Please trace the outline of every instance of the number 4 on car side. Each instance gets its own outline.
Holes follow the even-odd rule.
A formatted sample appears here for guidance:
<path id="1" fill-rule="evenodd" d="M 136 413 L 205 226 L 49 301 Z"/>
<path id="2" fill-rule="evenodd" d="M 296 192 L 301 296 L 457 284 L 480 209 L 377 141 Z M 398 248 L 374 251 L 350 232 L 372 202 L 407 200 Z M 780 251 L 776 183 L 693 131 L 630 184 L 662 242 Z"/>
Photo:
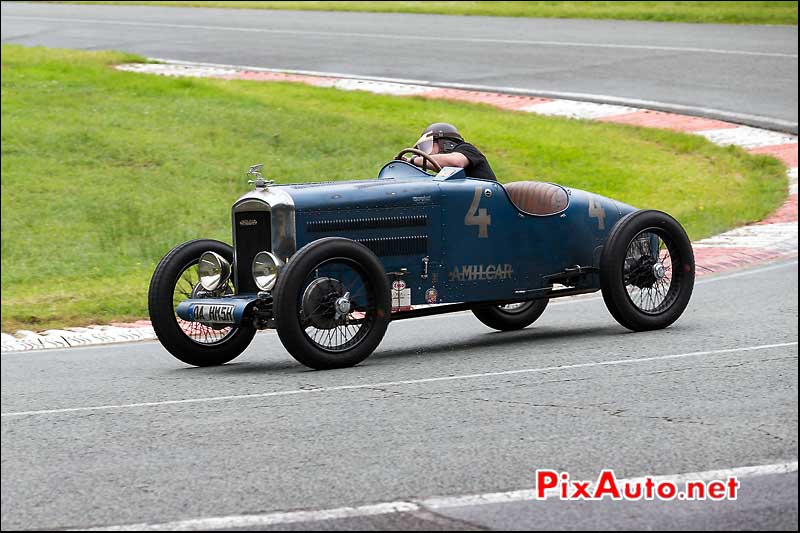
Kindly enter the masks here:
<path id="1" fill-rule="evenodd" d="M 233 246 L 214 240 L 193 240 L 177 246 L 162 259 L 155 271 L 149 289 L 149 309 L 153 328 L 164 347 L 181 361 L 198 366 L 225 364 L 243 352 L 259 329 L 274 328 L 291 356 L 315 370 L 354 366 L 368 357 L 378 346 L 390 321 L 470 309 L 482 323 L 501 331 L 526 328 L 540 317 L 551 298 L 601 291 L 608 310 L 621 325 L 636 332 L 668 327 L 684 312 L 693 290 L 695 267 L 691 243 L 680 224 L 664 212 L 636 208 L 595 194 L 550 183 L 528 181 L 504 184 L 465 176 L 464 169 L 447 167 L 431 175 L 401 159 L 406 150 L 383 167 L 375 180 L 276 185 L 260 176 L 260 165 L 250 168 L 254 189 L 237 199 L 232 208 Z"/>

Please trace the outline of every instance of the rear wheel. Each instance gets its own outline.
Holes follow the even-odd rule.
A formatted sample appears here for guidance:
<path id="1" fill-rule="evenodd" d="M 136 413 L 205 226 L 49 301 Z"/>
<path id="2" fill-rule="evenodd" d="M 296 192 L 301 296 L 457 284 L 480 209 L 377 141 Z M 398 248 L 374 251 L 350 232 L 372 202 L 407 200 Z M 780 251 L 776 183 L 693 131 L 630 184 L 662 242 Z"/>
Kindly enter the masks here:
<path id="1" fill-rule="evenodd" d="M 522 329 L 533 323 L 542 315 L 549 301 L 548 299 L 540 299 L 531 301 L 515 303 L 502 306 L 493 306 L 479 307 L 472 310 L 473 314 L 484 324 L 494 329 L 502 331 L 508 331 Z"/>
<path id="2" fill-rule="evenodd" d="M 280 275 L 275 292 L 275 321 L 278 334 L 285 347 L 298 362 L 315 369 L 329 369 L 353 366 L 364 360 L 373 352 L 384 336 L 390 316 L 390 291 L 383 265 L 367 247 L 349 239 L 332 237 L 313 241 L 298 251 Z"/>
<path id="3" fill-rule="evenodd" d="M 162 259 L 156 268 L 151 281 L 148 298 L 150 318 L 155 332 L 162 345 L 177 359 L 194 366 L 207 366 L 220 365 L 230 361 L 242 353 L 250 343 L 255 333 L 255 328 L 225 326 L 215 327 L 195 322 L 187 322 L 177 316 L 176 309 L 182 301 L 192 298 L 217 297 L 234 293 L 233 287 L 230 281 L 212 293 L 204 291 L 200 285 L 197 267 L 201 255 L 207 251 L 215 251 L 231 263 L 233 259 L 233 249 L 225 243 L 213 240 L 193 240 L 177 246 Z"/>
<path id="4" fill-rule="evenodd" d="M 651 210 L 633 212 L 622 218 L 614 227 L 608 237 L 601 259 L 601 284 L 603 298 L 610 312 L 621 325 L 635 331 L 641 331 L 665 328 L 679 318 L 687 306 L 693 290 L 695 275 L 695 266 L 693 252 L 690 241 L 683 228 L 675 219 L 663 212 Z"/>

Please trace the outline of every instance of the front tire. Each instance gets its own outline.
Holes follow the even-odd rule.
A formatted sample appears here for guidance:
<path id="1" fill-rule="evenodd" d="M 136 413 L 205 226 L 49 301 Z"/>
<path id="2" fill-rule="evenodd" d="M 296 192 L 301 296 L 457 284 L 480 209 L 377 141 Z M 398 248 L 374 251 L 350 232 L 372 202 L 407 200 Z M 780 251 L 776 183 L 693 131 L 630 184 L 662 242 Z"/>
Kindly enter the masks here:
<path id="1" fill-rule="evenodd" d="M 148 303 L 152 326 L 161 344 L 175 357 L 185 363 L 195 366 L 212 366 L 224 364 L 241 354 L 251 342 L 255 334 L 255 328 L 245 327 L 234 327 L 214 328 L 195 322 L 186 322 L 179 318 L 175 311 L 181 301 L 197 296 L 198 288 L 197 265 L 202 254 L 207 251 L 216 252 L 232 263 L 234 250 L 226 244 L 215 240 L 193 240 L 177 246 L 162 259 L 156 268 L 150 283 Z M 234 293 L 230 282 L 214 296 Z"/>
<path id="2" fill-rule="evenodd" d="M 329 237 L 310 242 L 295 254 L 279 277 L 274 296 L 275 321 L 278 334 L 285 348 L 300 363 L 314 369 L 321 370 L 354 366 L 368 357 L 377 347 L 384 335 L 390 318 L 390 289 L 383 266 L 375 254 L 363 245 L 347 238 Z"/>
<path id="3" fill-rule="evenodd" d="M 653 210 L 642 210 L 627 215 L 618 221 L 608 236 L 601 258 L 600 271 L 602 294 L 607 307 L 615 319 L 623 326 L 634 331 L 644 331 L 666 328 L 679 318 L 687 306 L 692 293 L 695 277 L 695 264 L 691 242 L 681 225 L 668 214 Z"/>
<path id="4" fill-rule="evenodd" d="M 472 310 L 473 314 L 484 324 L 491 328 L 501 331 L 509 331 L 522 329 L 532 324 L 541 316 L 548 304 L 548 298 L 526 302 L 501 306 L 494 306 L 478 307 Z"/>

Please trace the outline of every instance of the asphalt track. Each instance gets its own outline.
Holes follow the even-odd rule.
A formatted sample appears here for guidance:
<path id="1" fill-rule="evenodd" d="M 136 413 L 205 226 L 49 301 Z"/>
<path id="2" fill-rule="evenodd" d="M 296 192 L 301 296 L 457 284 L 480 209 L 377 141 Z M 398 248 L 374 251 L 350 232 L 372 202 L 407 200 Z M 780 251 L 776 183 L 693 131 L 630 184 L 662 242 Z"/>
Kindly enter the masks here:
<path id="1" fill-rule="evenodd" d="M 262 333 L 232 365 L 198 370 L 178 363 L 155 342 L 2 355 L 2 529 L 38 529 L 142 524 L 225 529 L 571 529 L 602 528 L 685 529 L 797 529 L 797 261 L 703 278 L 685 315 L 669 329 L 632 335 L 616 324 L 597 297 L 554 302 L 535 326 L 519 332 L 495 334 L 467 313 L 393 323 L 379 350 L 360 367 L 315 373 L 293 362 L 272 332 Z M 432 16 L 193 10 L 2 4 L 2 41 L 86 49 L 112 48 L 176 59 L 610 95 L 758 115 L 786 122 L 797 122 L 797 28 L 688 25 L 601 21 L 515 20 Z M 531 488 L 536 467 L 567 471 L 576 479 L 592 479 L 605 467 L 625 478 L 794 463 L 789 472 L 743 477 L 740 498 L 732 502 L 566 502 L 498 501 L 485 494 Z M 423 502 L 412 509 L 388 502 Z M 436 497 L 452 498 L 437 507 Z"/>
<path id="2" fill-rule="evenodd" d="M 77 527 L 146 524 L 224 517 L 217 527 L 462 529 L 605 528 L 797 528 L 797 260 L 701 279 L 686 314 L 667 330 L 633 334 L 616 325 L 598 297 L 554 302 L 535 326 L 513 333 L 494 333 L 467 313 L 393 323 L 379 350 L 360 367 L 315 373 L 292 361 L 273 333 L 263 333 L 232 365 L 203 369 L 185 367 L 153 342 L 2 355 L 2 529 Z M 594 479 L 602 468 L 614 468 L 618 477 L 673 474 L 793 462 L 794 472 L 745 478 L 736 502 L 531 502 L 488 503 L 331 519 L 322 512 L 295 523 L 246 522 L 240 516 L 301 509 L 318 510 L 387 502 L 531 489 L 535 468 L 569 471 L 573 479 Z"/>
<path id="3" fill-rule="evenodd" d="M 116 49 L 170 59 L 408 79 L 486 87 L 516 88 L 546 95 L 568 92 L 572 98 L 616 98 L 687 107 L 676 110 L 797 132 L 798 38 L 797 26 L 740 26 L 611 21 L 422 15 L 232 10 L 2 3 L 2 42 L 82 49 Z"/>

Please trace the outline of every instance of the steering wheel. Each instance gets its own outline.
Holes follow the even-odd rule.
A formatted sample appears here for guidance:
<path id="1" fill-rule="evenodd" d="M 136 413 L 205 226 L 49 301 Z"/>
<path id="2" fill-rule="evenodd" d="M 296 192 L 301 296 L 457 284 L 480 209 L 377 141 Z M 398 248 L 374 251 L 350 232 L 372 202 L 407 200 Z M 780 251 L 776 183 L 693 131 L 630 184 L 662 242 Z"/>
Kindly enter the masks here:
<path id="1" fill-rule="evenodd" d="M 427 170 L 425 162 L 429 163 L 432 169 L 437 172 L 441 171 L 442 167 L 426 153 L 420 150 L 413 148 L 405 148 L 398 153 L 395 159 L 410 162 L 409 160 L 403 159 L 404 155 L 410 153 L 422 157 L 424 161 L 423 166 L 423 170 Z"/>

